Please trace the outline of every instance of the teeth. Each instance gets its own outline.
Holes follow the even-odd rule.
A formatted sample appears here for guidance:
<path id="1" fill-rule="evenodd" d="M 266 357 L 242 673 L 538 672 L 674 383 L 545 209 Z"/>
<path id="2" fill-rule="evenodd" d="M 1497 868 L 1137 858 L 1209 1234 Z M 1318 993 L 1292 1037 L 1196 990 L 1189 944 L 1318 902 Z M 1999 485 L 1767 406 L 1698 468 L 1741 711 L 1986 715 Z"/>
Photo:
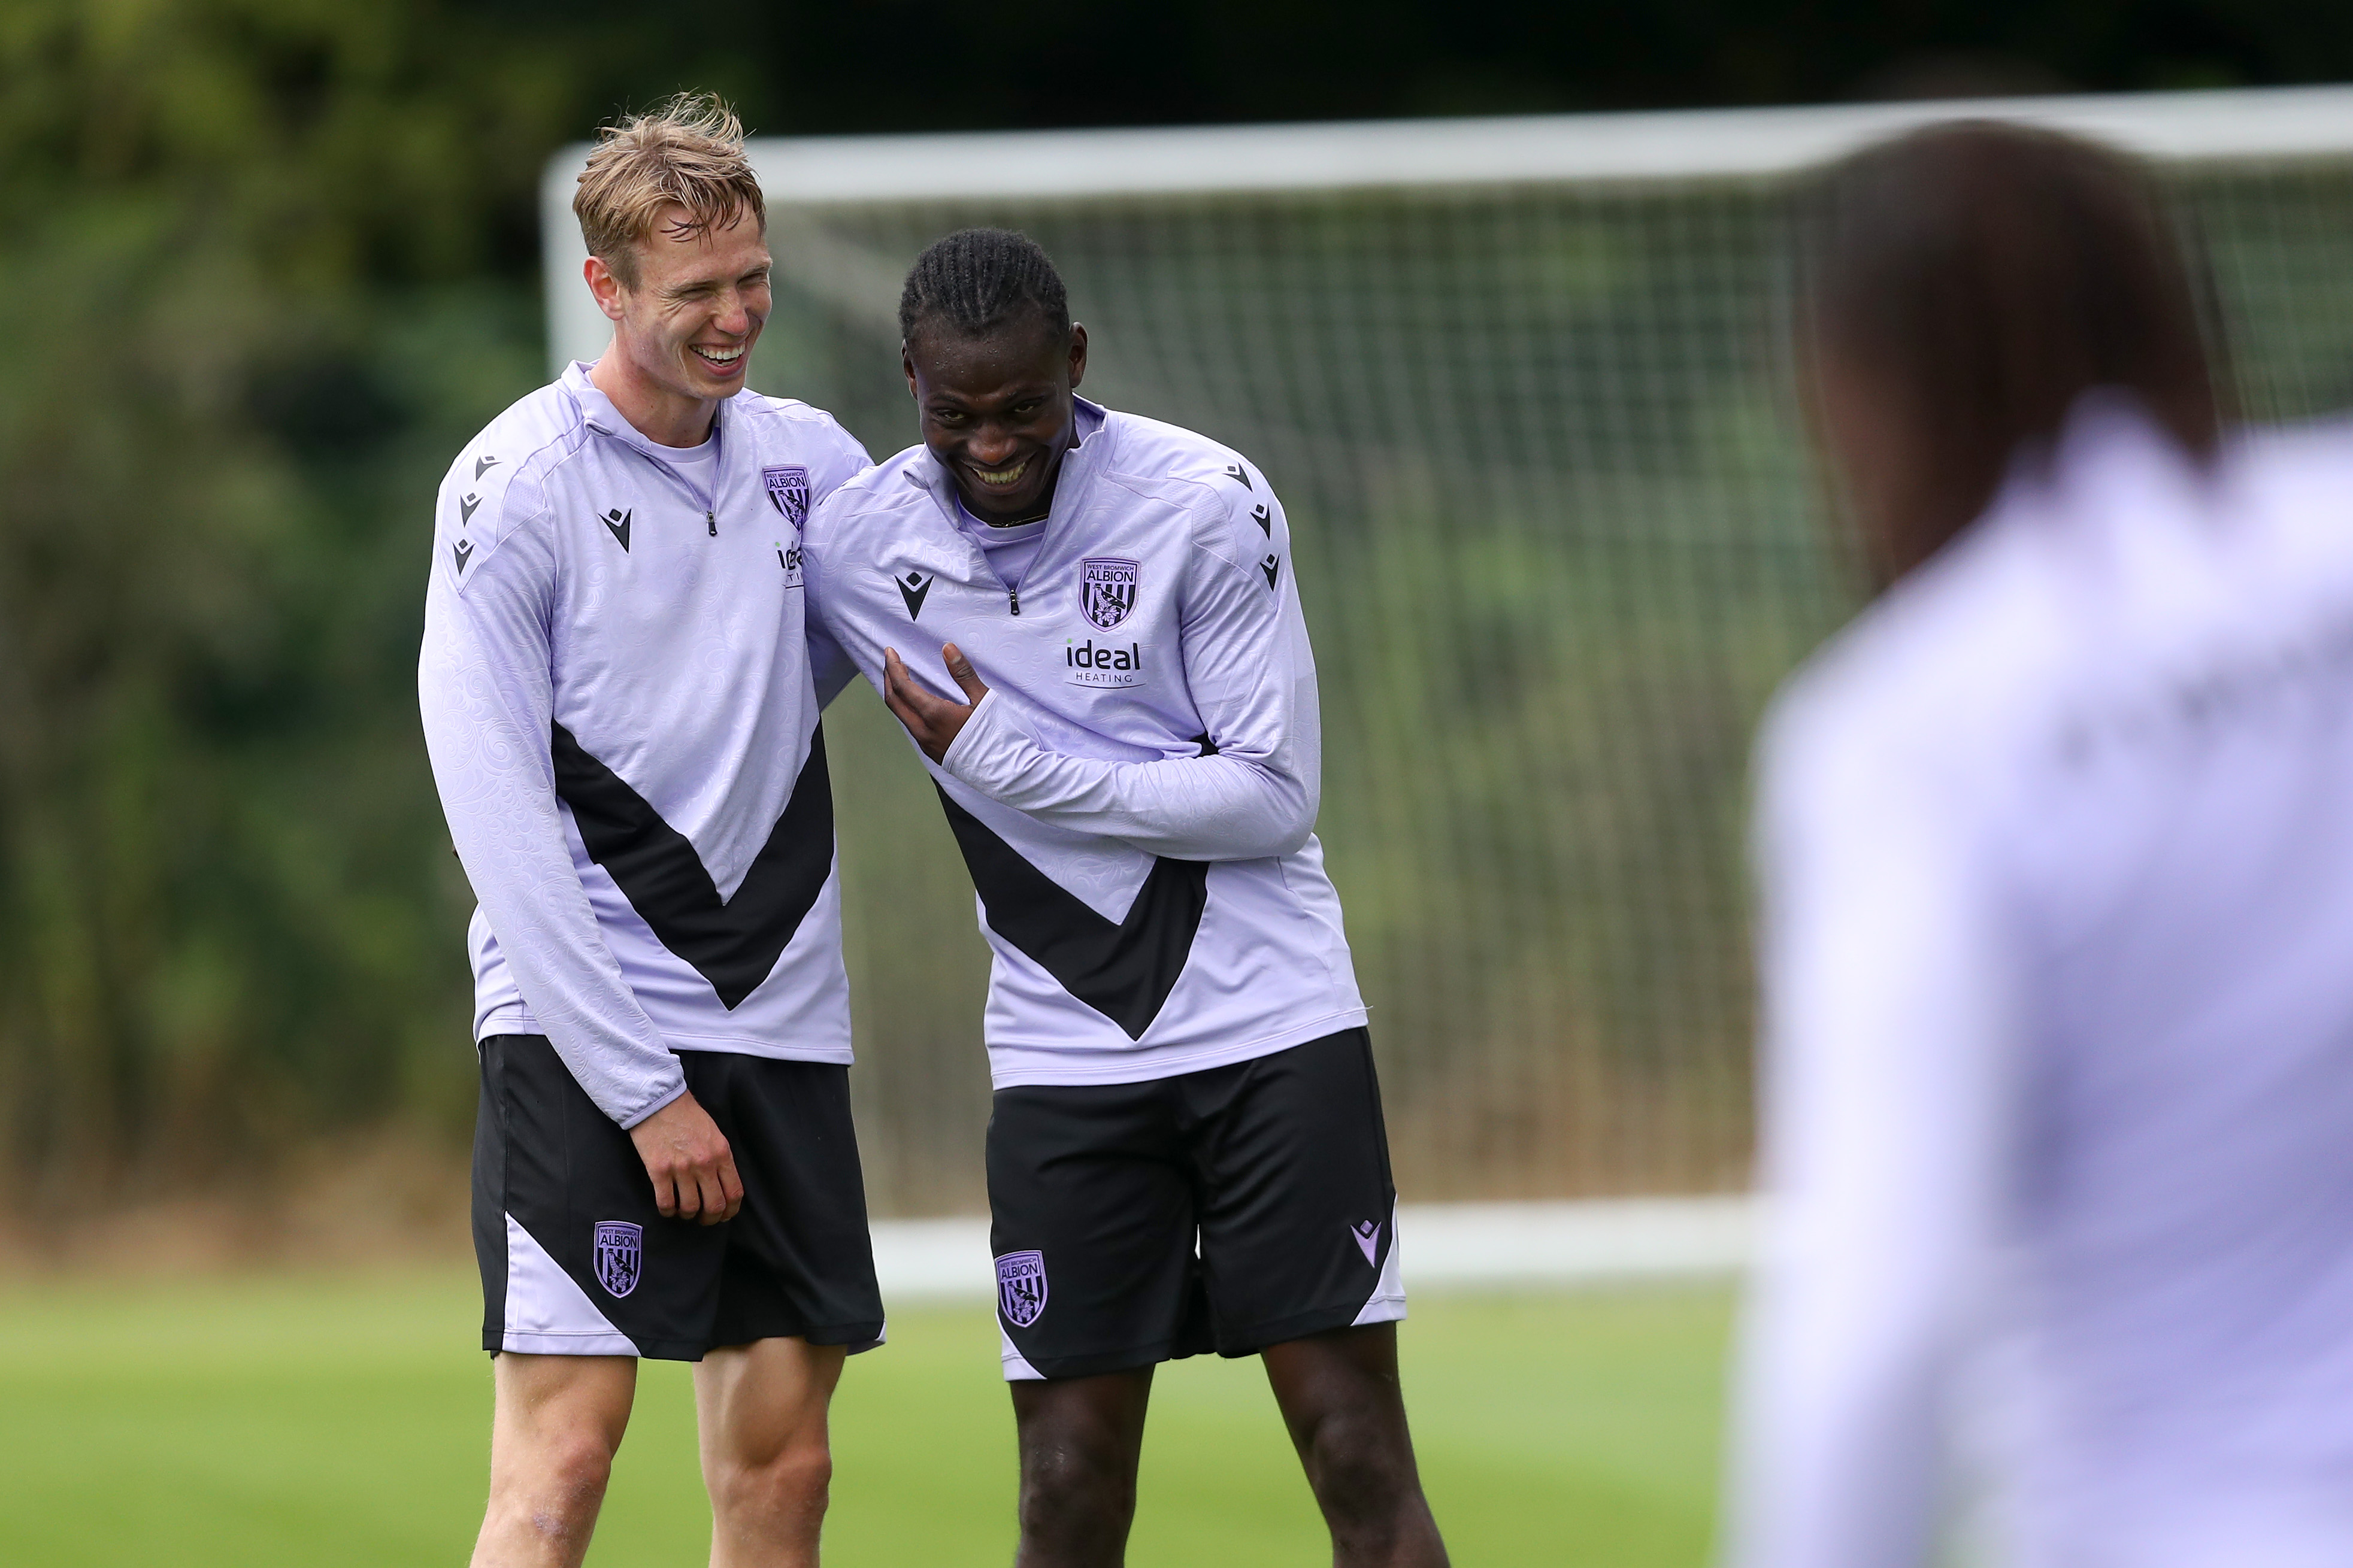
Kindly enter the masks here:
<path id="1" fill-rule="evenodd" d="M 995 486 L 1006 486 L 1016 482 L 1026 468 L 1027 458 L 1019 463 L 1005 468 L 992 470 L 975 468 L 976 476 L 985 484 Z"/>
<path id="2" fill-rule="evenodd" d="M 742 346 L 727 349 L 710 348 L 697 345 L 693 351 L 712 361 L 723 363 L 732 363 L 742 356 L 744 351 Z"/>

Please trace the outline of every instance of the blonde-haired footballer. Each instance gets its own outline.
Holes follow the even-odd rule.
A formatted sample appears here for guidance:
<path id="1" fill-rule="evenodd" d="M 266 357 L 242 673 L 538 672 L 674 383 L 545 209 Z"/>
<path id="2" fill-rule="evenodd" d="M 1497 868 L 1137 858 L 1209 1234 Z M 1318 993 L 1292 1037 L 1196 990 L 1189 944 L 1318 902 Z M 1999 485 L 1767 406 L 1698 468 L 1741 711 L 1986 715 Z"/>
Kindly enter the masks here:
<path id="1" fill-rule="evenodd" d="M 439 496 L 419 683 L 426 733 L 451 835 L 480 903 L 470 931 L 482 1087 L 474 1162 L 474 1226 L 495 1384 L 491 1495 L 475 1564 L 578 1564 L 631 1409 L 638 1356 L 693 1361 L 716 1564 L 814 1564 L 829 1472 L 826 1415 L 845 1352 L 876 1343 L 883 1332 L 846 1081 L 850 1046 L 829 788 L 804 626 L 799 531 L 810 507 L 867 464 L 862 448 L 822 411 L 745 390 L 746 359 L 772 307 L 762 199 L 734 118 L 713 100 L 689 98 L 606 132 L 579 183 L 586 283 L 615 327 L 611 347 L 500 415 L 459 457 Z"/>

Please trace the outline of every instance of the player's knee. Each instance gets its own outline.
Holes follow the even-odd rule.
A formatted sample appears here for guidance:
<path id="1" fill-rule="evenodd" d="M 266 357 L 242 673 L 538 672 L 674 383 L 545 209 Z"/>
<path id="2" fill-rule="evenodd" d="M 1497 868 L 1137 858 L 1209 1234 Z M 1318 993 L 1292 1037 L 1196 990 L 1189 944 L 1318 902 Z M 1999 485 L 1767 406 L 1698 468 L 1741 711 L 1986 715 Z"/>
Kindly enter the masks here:
<path id="1" fill-rule="evenodd" d="M 585 1533 L 598 1511 L 610 1479 L 613 1447 L 594 1434 L 574 1433 L 550 1436 L 513 1463 L 493 1471 L 493 1502 L 526 1517 L 533 1532 L 555 1539 Z"/>
<path id="2" fill-rule="evenodd" d="M 775 1453 L 754 1460 L 713 1463 L 706 1479 L 715 1510 L 735 1515 L 769 1515 L 822 1510 L 828 1500 L 834 1465 L 827 1443 L 820 1441 L 790 1444 Z"/>
<path id="3" fill-rule="evenodd" d="M 1323 1510 L 1336 1530 L 1378 1535 L 1388 1530 L 1419 1499 L 1419 1479 L 1407 1443 L 1377 1422 L 1329 1418 L 1318 1425 L 1308 1447 L 1307 1468 Z"/>
<path id="4" fill-rule="evenodd" d="M 1024 1447 L 1019 1500 L 1020 1524 L 1029 1537 L 1091 1532 L 1101 1528 L 1123 1529 L 1133 1513 L 1135 1500 L 1133 1477 L 1109 1456 L 1095 1454 L 1077 1444 L 1039 1444 Z"/>

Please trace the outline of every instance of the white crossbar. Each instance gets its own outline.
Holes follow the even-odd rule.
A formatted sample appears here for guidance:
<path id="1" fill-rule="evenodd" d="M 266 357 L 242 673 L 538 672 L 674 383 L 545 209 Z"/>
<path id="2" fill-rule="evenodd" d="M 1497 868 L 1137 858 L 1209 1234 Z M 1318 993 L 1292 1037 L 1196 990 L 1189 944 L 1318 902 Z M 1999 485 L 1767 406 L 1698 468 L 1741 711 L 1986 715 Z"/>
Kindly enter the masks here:
<path id="1" fill-rule="evenodd" d="M 753 157 L 770 208 L 902 201 L 1133 195 L 1761 178 L 1790 174 L 1905 128 L 1958 116 L 1999 117 L 2077 132 L 2166 161 L 2268 161 L 2353 152 L 2353 88 L 2322 87 L 1788 108 L 1188 128 L 754 139 Z M 556 364 L 600 353 L 609 331 L 579 279 L 585 253 L 568 207 L 588 146 L 574 143 L 551 158 L 543 179 L 543 231 L 552 358 Z"/>

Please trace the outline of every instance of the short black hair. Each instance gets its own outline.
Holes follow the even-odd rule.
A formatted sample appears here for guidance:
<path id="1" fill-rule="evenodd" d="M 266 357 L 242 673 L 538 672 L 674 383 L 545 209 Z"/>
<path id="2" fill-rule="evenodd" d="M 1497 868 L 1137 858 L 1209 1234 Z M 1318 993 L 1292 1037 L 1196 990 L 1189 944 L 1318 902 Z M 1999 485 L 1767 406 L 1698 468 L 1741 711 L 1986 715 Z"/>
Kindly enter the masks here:
<path id="1" fill-rule="evenodd" d="M 913 340 L 919 327 L 939 317 L 965 336 L 983 336 L 1026 312 L 1033 312 L 1058 333 L 1068 334 L 1071 323 L 1064 282 L 1046 252 L 1024 234 L 1000 228 L 971 227 L 951 233 L 924 248 L 909 271 L 902 293 L 898 317 L 903 339 Z"/>

